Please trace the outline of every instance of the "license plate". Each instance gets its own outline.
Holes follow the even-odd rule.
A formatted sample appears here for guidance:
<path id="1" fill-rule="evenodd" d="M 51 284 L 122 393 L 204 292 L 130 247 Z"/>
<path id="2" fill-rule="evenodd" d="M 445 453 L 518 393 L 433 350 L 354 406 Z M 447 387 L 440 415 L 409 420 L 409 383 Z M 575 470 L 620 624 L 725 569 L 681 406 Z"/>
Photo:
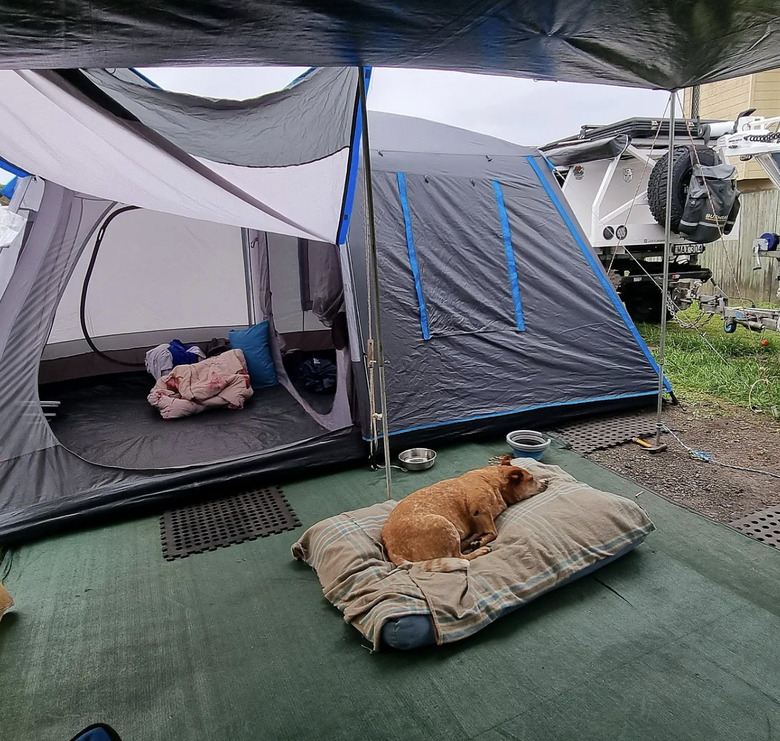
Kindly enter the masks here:
<path id="1" fill-rule="evenodd" d="M 685 255 L 700 254 L 704 252 L 705 248 L 704 244 L 672 244 L 672 254 L 677 255 Z"/>

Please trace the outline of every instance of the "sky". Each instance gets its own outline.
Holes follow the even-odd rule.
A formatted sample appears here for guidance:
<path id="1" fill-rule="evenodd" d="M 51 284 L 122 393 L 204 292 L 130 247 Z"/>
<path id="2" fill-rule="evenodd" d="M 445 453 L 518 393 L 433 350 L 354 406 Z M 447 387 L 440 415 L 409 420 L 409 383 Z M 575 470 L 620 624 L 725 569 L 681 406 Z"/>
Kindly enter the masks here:
<path id="1" fill-rule="evenodd" d="M 522 145 L 540 145 L 577 133 L 583 124 L 607 124 L 629 117 L 658 117 L 663 116 L 668 96 L 666 92 L 611 86 L 545 82 L 516 78 L 436 71 L 374 68 L 368 96 L 368 109 L 421 117 L 499 137 Z M 165 89 L 210 97 L 244 99 L 258 96 L 282 88 L 306 69 L 265 67 L 201 68 L 140 68 L 141 72 Z M 0 184 L 12 177 L 0 169 Z"/>

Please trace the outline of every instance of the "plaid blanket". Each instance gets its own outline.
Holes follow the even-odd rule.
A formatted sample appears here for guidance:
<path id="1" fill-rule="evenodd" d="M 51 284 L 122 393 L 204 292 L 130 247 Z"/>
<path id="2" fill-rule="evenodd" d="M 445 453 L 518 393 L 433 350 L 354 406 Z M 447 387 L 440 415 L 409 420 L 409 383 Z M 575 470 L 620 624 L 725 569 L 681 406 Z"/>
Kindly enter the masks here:
<path id="1" fill-rule="evenodd" d="M 396 502 L 385 502 L 325 519 L 308 529 L 292 548 L 293 556 L 308 563 L 317 573 L 326 598 L 379 650 L 382 626 L 389 620 L 411 615 L 430 615 L 439 645 L 462 639 L 485 627 L 505 612 L 522 605 L 595 564 L 641 542 L 655 527 L 636 502 L 583 485 L 558 467 L 524 459 L 520 465 L 551 481 L 547 491 L 507 509 L 497 520 L 498 537 L 492 544 L 493 552 L 469 562 L 462 559 L 437 559 L 436 571 L 427 571 L 425 561 L 406 568 L 397 567 L 387 560 L 381 540 L 381 528 Z"/>

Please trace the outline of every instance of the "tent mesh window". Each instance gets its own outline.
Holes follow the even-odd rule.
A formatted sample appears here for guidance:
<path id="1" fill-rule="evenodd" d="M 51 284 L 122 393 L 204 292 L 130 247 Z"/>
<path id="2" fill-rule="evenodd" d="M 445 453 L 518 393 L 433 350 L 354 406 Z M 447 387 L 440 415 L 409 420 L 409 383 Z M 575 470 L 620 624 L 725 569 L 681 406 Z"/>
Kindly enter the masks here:
<path id="1" fill-rule="evenodd" d="M 163 557 L 170 561 L 196 554 L 295 529 L 301 524 L 279 487 L 267 487 L 238 494 L 231 497 L 189 506 L 164 513 L 160 519 Z"/>
<path id="2" fill-rule="evenodd" d="M 772 546 L 780 551 L 780 507 L 773 507 L 755 512 L 743 518 L 730 522 L 732 526 L 754 539 Z"/>
<path id="3" fill-rule="evenodd" d="M 643 437 L 653 434 L 656 430 L 656 422 L 653 414 L 629 413 L 587 419 L 560 426 L 548 431 L 552 434 L 569 444 L 574 451 L 584 454 L 611 447 L 630 441 L 636 437 Z"/>

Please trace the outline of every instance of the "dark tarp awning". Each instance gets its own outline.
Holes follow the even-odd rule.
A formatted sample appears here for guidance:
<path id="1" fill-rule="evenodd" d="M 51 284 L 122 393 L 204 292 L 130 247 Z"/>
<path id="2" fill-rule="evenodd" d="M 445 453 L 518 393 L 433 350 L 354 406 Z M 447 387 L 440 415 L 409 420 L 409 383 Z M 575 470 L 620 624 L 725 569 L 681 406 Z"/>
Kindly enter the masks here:
<path id="1" fill-rule="evenodd" d="M 630 138 L 624 133 L 613 137 L 558 146 L 550 145 L 550 149 L 545 148 L 542 150 L 552 165 L 564 167 L 602 159 L 611 159 L 623 153 L 630 144 Z"/>
<path id="2" fill-rule="evenodd" d="M 0 68 L 102 67 L 265 64 L 335 66 L 365 65 L 445 69 L 524 76 L 538 79 L 617 84 L 674 89 L 780 67 L 780 0 L 571 0 L 567 2 L 510 1 L 475 3 L 470 0 L 372 0 L 305 2 L 301 0 L 194 0 L 185 4 L 166 0 L 153 3 L 62 0 L 20 0 L 0 6 Z"/>

